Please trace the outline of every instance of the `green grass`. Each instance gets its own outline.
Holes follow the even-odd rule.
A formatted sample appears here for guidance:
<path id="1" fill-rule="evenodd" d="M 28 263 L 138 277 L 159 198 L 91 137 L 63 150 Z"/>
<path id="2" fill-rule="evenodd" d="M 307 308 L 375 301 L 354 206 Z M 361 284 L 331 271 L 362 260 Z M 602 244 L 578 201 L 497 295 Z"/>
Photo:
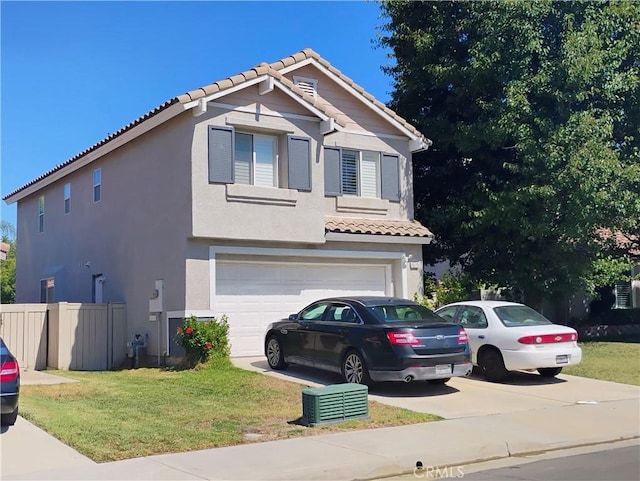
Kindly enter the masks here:
<path id="1" fill-rule="evenodd" d="M 194 370 L 176 371 L 152 369 L 94 372 L 50 371 L 80 382 L 55 385 L 25 385 L 21 387 L 20 414 L 24 417 L 83 454 L 98 462 L 110 461 L 163 453 L 180 452 L 323 433 L 427 422 L 442 419 L 434 415 L 418 413 L 373 402 L 369 402 L 370 420 L 350 421 L 334 425 L 311 428 L 289 423 L 302 415 L 301 392 L 306 386 L 236 368 L 226 361 L 215 361 Z"/>
<path id="2" fill-rule="evenodd" d="M 640 343 L 618 342 L 585 342 L 579 344 L 583 352 L 582 362 L 576 366 L 570 366 L 562 370 L 564 374 L 586 377 L 634 385 L 640 385 Z"/>

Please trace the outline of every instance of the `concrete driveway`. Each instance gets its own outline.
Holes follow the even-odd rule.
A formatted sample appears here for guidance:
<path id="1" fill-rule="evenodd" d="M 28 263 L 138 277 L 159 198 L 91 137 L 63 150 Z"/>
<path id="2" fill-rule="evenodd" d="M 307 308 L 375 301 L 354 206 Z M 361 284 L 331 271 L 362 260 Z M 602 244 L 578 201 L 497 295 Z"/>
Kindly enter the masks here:
<path id="1" fill-rule="evenodd" d="M 557 378 L 544 378 L 534 373 L 516 372 L 504 383 L 490 383 L 474 373 L 470 378 L 452 378 L 445 386 L 436 386 L 425 382 L 403 383 L 379 383 L 369 389 L 370 399 L 378 402 L 419 412 L 435 414 L 447 419 L 452 419 L 526 411 L 578 404 L 589 404 L 632 399 L 638 400 L 640 396 L 640 387 L 560 374 Z M 344 382 L 339 375 L 300 366 L 291 366 L 285 371 L 271 371 L 264 356 L 251 358 L 236 358 L 232 360 L 236 366 L 314 387 Z"/>

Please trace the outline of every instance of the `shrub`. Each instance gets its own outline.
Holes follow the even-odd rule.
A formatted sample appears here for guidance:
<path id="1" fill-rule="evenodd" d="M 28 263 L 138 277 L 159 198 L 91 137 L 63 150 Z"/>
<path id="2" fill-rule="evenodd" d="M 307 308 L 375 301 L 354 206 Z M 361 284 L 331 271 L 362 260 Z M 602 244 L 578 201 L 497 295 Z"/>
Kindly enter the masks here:
<path id="1" fill-rule="evenodd" d="M 468 275 L 454 270 L 445 273 L 440 280 L 436 280 L 432 273 L 430 277 L 425 276 L 425 296 L 414 295 L 414 300 L 428 308 L 434 310 L 447 304 L 472 298 L 472 293 L 477 287 Z"/>
<path id="2" fill-rule="evenodd" d="M 187 367 L 193 367 L 199 363 L 203 363 L 209 360 L 210 356 L 228 358 L 230 354 L 230 348 L 228 336 L 229 328 L 227 317 L 223 315 L 220 321 L 214 318 L 204 319 L 199 319 L 194 316 L 184 319 L 182 327 L 178 327 L 176 332 L 175 339 L 176 343 L 184 348 L 186 352 L 186 361 Z"/>

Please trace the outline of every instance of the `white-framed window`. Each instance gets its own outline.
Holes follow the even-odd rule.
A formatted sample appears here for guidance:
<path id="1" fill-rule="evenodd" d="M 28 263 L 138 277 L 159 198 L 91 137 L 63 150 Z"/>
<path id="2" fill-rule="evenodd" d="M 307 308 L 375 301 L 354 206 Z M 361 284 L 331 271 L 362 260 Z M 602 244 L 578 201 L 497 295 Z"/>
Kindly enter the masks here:
<path id="1" fill-rule="evenodd" d="M 380 154 L 377 152 L 348 150 L 344 148 L 341 155 L 341 161 L 342 193 L 346 195 L 354 195 L 363 197 L 380 198 Z"/>
<path id="2" fill-rule="evenodd" d="M 387 199 L 396 201 L 400 200 L 399 155 L 380 152 L 333 147 L 324 147 L 325 195 L 332 196 L 350 195 L 363 197 Z"/>
<path id="3" fill-rule="evenodd" d="M 40 233 L 44 232 L 45 212 L 45 200 L 44 196 L 40 196 L 38 199 L 38 232 Z"/>
<path id="4" fill-rule="evenodd" d="M 98 203 L 101 199 L 101 168 L 96 168 L 93 173 L 93 201 Z"/>
<path id="5" fill-rule="evenodd" d="M 40 303 L 50 303 L 54 302 L 55 280 L 52 276 L 41 280 L 40 283 Z"/>
<path id="6" fill-rule="evenodd" d="M 243 184 L 278 187 L 278 140 L 276 136 L 235 132 L 235 138 L 234 161 L 234 175 L 235 183 Z"/>
<path id="7" fill-rule="evenodd" d="M 212 184 L 230 184 L 234 183 L 311 191 L 311 138 L 288 134 L 284 132 L 270 135 L 248 131 L 238 131 L 232 126 L 224 126 L 208 125 L 208 181 Z M 278 157 L 282 148 L 282 160 Z"/>
<path id="8" fill-rule="evenodd" d="M 298 76 L 293 76 L 294 84 L 306 93 L 314 97 L 318 96 L 317 95 L 317 91 L 318 81 L 319 80 L 311 78 Z"/>
<path id="9" fill-rule="evenodd" d="M 70 183 L 66 183 L 64 186 L 63 190 L 64 196 L 64 213 L 66 214 L 70 213 L 70 207 L 71 190 Z"/>

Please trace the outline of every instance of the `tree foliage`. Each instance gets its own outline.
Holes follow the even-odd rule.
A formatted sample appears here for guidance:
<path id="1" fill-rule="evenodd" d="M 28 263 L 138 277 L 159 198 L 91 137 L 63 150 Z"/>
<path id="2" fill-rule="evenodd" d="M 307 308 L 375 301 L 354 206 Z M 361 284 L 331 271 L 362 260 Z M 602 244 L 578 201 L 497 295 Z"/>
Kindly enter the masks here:
<path id="1" fill-rule="evenodd" d="M 638 235 L 640 227 L 640 2 L 593 2 L 519 1 L 493 2 L 415 2 L 391 1 L 380 4 L 385 22 L 378 43 L 391 49 L 394 63 L 384 68 L 395 83 L 390 106 L 434 141 L 431 150 L 414 155 L 416 216 L 436 233 L 436 245 L 425 250 L 425 260 L 434 262 L 447 258 L 457 263 L 479 281 L 518 288 L 536 299 L 557 295 L 593 285 L 593 274 L 603 277 L 602 267 L 621 270 L 620 263 L 596 261 L 611 252 L 596 233 L 602 228 Z"/>
<path id="2" fill-rule="evenodd" d="M 1 238 L 3 242 L 9 244 L 10 248 L 5 260 L 0 261 L 0 302 L 6 304 L 15 302 L 15 292 L 16 253 L 15 232 L 13 225 L 3 220 L 0 224 Z"/>

